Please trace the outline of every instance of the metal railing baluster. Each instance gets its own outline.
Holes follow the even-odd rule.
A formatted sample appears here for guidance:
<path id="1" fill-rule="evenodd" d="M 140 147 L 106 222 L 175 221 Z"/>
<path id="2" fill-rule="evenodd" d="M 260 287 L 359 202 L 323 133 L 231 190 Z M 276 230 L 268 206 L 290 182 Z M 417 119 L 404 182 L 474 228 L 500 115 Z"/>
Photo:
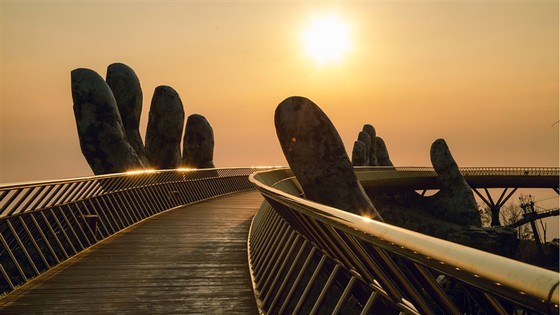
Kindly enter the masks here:
<path id="1" fill-rule="evenodd" d="M 43 220 L 48 229 L 55 240 L 55 241 L 64 255 L 66 260 L 67 259 L 70 257 L 55 232 L 45 215 L 43 211 L 42 210 L 39 214 Z"/>
<path id="2" fill-rule="evenodd" d="M 162 197 L 157 188 L 156 184 L 151 184 L 148 188 L 149 195 L 151 200 L 154 200 L 154 204 L 157 214 L 163 211 L 168 208 L 165 204 L 165 202 Z"/>
<path id="3" fill-rule="evenodd" d="M 31 266 L 36 275 L 39 275 L 40 273 L 35 264 L 24 245 L 16 231 L 13 226 L 9 220 L 10 219 L 6 219 L 5 222 L 9 229 L 12 235 L 26 258 L 28 262 Z"/>
<path id="4" fill-rule="evenodd" d="M 147 209 L 150 211 L 151 215 L 158 213 L 158 209 L 157 208 L 154 204 L 155 204 L 156 200 L 150 198 L 149 192 L 149 188 L 147 186 L 143 186 L 136 190 L 138 194 L 143 201 L 147 205 Z"/>
<path id="5" fill-rule="evenodd" d="M 290 301 L 301 281 L 316 251 L 316 247 L 311 247 L 311 249 L 304 263 L 292 285 L 281 306 L 279 312 L 281 314 L 285 312 L 286 312 L 286 308 L 288 307 Z"/>
<path id="6" fill-rule="evenodd" d="M 87 243 L 87 246 L 82 245 L 82 249 L 83 248 L 87 247 L 92 245 L 95 240 L 95 236 L 93 241 L 89 239 L 88 235 L 85 232 L 80 221 L 79 221 L 75 215 L 73 209 L 72 211 L 71 205 L 67 205 L 66 207 L 72 218 L 76 224 L 84 239 Z M 91 232 L 93 236 L 95 234 L 93 233 L 90 228 L 90 232 Z M 90 225 L 86 224 L 85 225 L 89 227 L 89 226 Z M 85 223 L 85 219 L 83 222 Z M 78 239 L 77 235 L 76 236 Z"/>
<path id="7" fill-rule="evenodd" d="M 51 191 L 49 195 L 39 207 L 40 208 L 44 208 L 49 207 L 52 201 L 59 193 L 65 184 L 59 184 L 55 186 L 52 192 Z"/>
<path id="8" fill-rule="evenodd" d="M 120 231 L 124 226 L 124 224 L 120 218 L 114 213 L 114 209 L 110 208 L 104 199 L 105 197 L 106 196 L 102 195 L 95 198 L 95 202 L 98 204 L 100 211 L 101 211 L 106 215 L 104 216 L 110 220 L 107 221 L 111 222 L 111 226 L 113 229 L 113 233 L 110 234 L 112 234 L 116 232 L 116 231 Z M 115 215 L 120 220 L 115 219 Z M 100 203 L 103 202 L 103 204 Z"/>
<path id="9" fill-rule="evenodd" d="M 146 213 L 146 217 L 154 215 L 156 213 L 155 209 L 153 209 L 152 205 L 146 200 L 145 195 L 144 193 L 143 195 L 144 187 L 140 187 L 142 188 L 136 189 L 131 191 L 135 198 L 133 199 L 143 201 L 139 204 L 144 207 Z"/>
<path id="10" fill-rule="evenodd" d="M 78 252 L 86 248 L 78 236 L 68 218 L 66 215 L 64 210 L 62 206 L 57 208 L 63 220 L 66 224 L 76 241 L 79 246 L 80 244 L 80 248 L 82 248 L 76 252 Z M 70 241 L 69 239 L 70 243 L 73 243 Z M 50 210 L 53 211 L 54 213 L 54 210 Z"/>
<path id="11" fill-rule="evenodd" d="M 35 192 L 31 197 L 30 197 L 25 205 L 23 205 L 22 210 L 21 212 L 23 213 L 29 210 L 33 210 L 33 208 L 30 208 L 31 203 L 35 201 L 39 195 L 45 188 L 47 186 L 39 186 L 41 187 L 36 187 L 30 188 L 36 191 Z"/>
<path id="12" fill-rule="evenodd" d="M 62 186 L 64 186 L 64 189 L 58 193 L 58 197 L 52 201 L 51 207 L 52 206 L 54 206 L 60 204 L 66 197 L 68 195 L 72 192 L 73 188 L 74 187 L 76 183 L 70 183 Z"/>
<path id="13" fill-rule="evenodd" d="M 97 185 L 92 187 L 92 190 L 88 192 L 87 198 L 92 198 L 97 197 L 101 195 L 106 192 L 105 191 L 104 188 L 102 184 L 104 182 L 109 182 L 105 180 L 98 180 L 100 181 L 96 181 L 96 183 Z"/>
<path id="14" fill-rule="evenodd" d="M 368 251 L 360 241 L 354 237 L 348 237 L 348 239 L 353 245 L 356 250 L 355 254 L 360 254 L 361 260 L 371 273 L 375 276 L 372 280 L 379 281 L 384 294 L 385 294 L 393 300 L 402 300 L 402 294 L 390 277 L 384 269 L 384 267 L 378 263 L 376 258 L 372 256 L 372 252 Z"/>
<path id="15" fill-rule="evenodd" d="M 10 190 L 6 190 L 1 192 L 0 193 L 0 202 L 9 194 Z"/>
<path id="16" fill-rule="evenodd" d="M 9 256 L 12 261 L 12 262 L 18 271 L 20 276 L 23 280 L 23 282 L 27 282 L 28 281 L 27 277 L 24 272 L 18 261 L 12 251 L 5 239 L 3 235 L 0 232 L 0 241 L 3 245 L 4 249 Z"/>
<path id="17" fill-rule="evenodd" d="M 379 263 L 390 276 L 390 279 L 394 282 L 399 283 L 398 287 L 401 288 L 401 292 L 405 295 L 406 299 L 410 301 L 417 308 L 419 312 L 423 313 L 425 312 L 429 313 L 430 309 L 423 297 L 418 293 L 414 287 L 402 272 L 396 265 L 395 263 L 385 251 L 376 247 L 371 246 L 368 248 L 371 252 L 376 254 Z"/>
<path id="18" fill-rule="evenodd" d="M 255 228 L 254 233 L 251 233 L 250 244 L 251 248 L 258 248 L 259 244 L 262 244 L 263 239 L 263 235 L 267 231 L 266 229 L 270 224 L 270 223 L 274 218 L 271 211 L 259 211 L 255 217 L 254 222 L 258 220 L 258 224 L 254 224 L 253 227 Z M 252 250 L 251 253 L 255 253 Z"/>
<path id="19" fill-rule="evenodd" d="M 373 274 L 370 272 L 364 263 L 362 258 L 360 256 L 359 252 L 348 238 L 348 236 L 340 231 L 334 228 L 335 227 L 330 227 L 333 233 L 334 238 L 339 242 L 343 251 L 345 256 L 350 260 L 351 264 L 356 270 L 360 278 L 365 281 L 368 282 L 372 281 L 374 278 Z"/>
<path id="20" fill-rule="evenodd" d="M 76 182 L 75 185 L 68 195 L 63 199 L 61 200 L 61 204 L 62 204 L 76 200 L 75 198 L 78 193 L 85 187 L 87 182 L 82 181 L 80 182 Z"/>
<path id="21" fill-rule="evenodd" d="M 271 275 L 277 275 L 275 276 L 269 276 L 264 282 L 261 287 L 261 292 L 262 292 L 268 296 L 270 296 L 269 293 L 273 288 L 277 281 L 283 269 L 288 258 L 291 254 L 296 244 L 300 237 L 294 230 L 292 230 L 289 238 L 283 247 L 276 259 L 272 268 L 268 274 Z M 272 283 L 269 288 L 270 279 L 274 279 Z M 267 301 L 266 297 L 263 301 Z M 288 253 L 285 252 L 288 251 Z"/>
<path id="22" fill-rule="evenodd" d="M 414 262 L 407 260 L 402 260 L 408 267 L 411 270 L 417 275 L 417 279 L 422 283 L 423 287 L 429 294 L 443 311 L 447 314 L 453 314 L 460 315 L 461 312 L 453 301 L 448 296 L 438 284 L 433 276 L 427 268 Z"/>
<path id="23" fill-rule="evenodd" d="M 312 315 L 317 314 L 327 293 L 327 292 L 331 287 L 335 278 L 336 277 L 340 267 L 340 265 L 336 264 L 335 265 L 329 276 L 318 297 L 314 304 L 313 308 L 309 314 Z"/>
<path id="24" fill-rule="evenodd" d="M 0 209 L 0 215 L 3 215 L 10 205 L 19 195 L 22 191 L 23 189 L 20 188 L 20 189 L 15 190 L 15 191 L 12 195 L 7 201 Z M 8 216 L 12 215 L 15 210 L 16 209 L 13 209 L 8 212 Z"/>
<path id="25" fill-rule="evenodd" d="M 41 194 L 40 194 L 35 202 L 35 203 L 29 208 L 33 210 L 42 208 L 43 207 L 39 206 L 43 201 L 50 193 L 55 187 L 57 185 L 48 185 L 45 191 Z"/>
<path id="26" fill-rule="evenodd" d="M 326 255 L 322 255 L 321 259 L 315 269 L 310 279 L 300 297 L 293 311 L 293 314 L 297 314 L 303 305 L 303 304 L 315 281 L 326 260 Z"/>
<path id="27" fill-rule="evenodd" d="M 265 248 L 266 244 L 272 241 L 270 237 L 275 232 L 278 227 L 282 222 L 282 218 L 271 211 L 267 211 L 268 217 L 266 221 L 263 222 L 267 225 L 264 225 L 262 230 L 258 236 L 260 240 L 253 245 L 255 256 L 255 261 L 257 261 L 261 258 L 257 258 L 264 252 L 259 249 Z"/>
<path id="28" fill-rule="evenodd" d="M 135 221 L 133 217 L 127 208 L 122 206 L 118 201 L 118 196 L 121 192 L 117 193 L 107 194 L 107 201 L 112 209 L 114 210 L 115 215 L 116 215 L 120 218 L 123 223 L 123 228 L 125 228 L 133 224 Z"/>
<path id="29" fill-rule="evenodd" d="M 91 199 L 87 199 L 90 205 L 89 206 L 82 200 L 81 202 L 84 207 L 88 212 L 89 215 L 96 215 L 99 219 L 99 221 L 101 225 L 105 231 L 105 235 L 103 235 L 103 231 L 100 230 L 100 234 L 101 233 L 103 237 L 106 237 L 114 233 L 115 233 L 115 229 L 113 228 L 111 223 L 107 218 L 104 212 L 102 217 L 101 215 L 100 215 Z M 82 219 L 85 223 L 85 218 L 82 214 Z M 109 226 L 109 227 L 113 231 L 111 231 L 106 227 Z"/>
<path id="30" fill-rule="evenodd" d="M 11 290 L 14 290 L 15 288 L 9 276 L 6 272 L 1 263 L 0 266 L 0 271 L 2 274 L 2 275 L 7 283 Z"/>
<path id="31" fill-rule="evenodd" d="M 478 306 L 482 308 L 486 313 L 491 314 L 509 314 L 509 313 L 500 302 L 496 300 L 497 299 L 486 292 L 479 291 L 469 285 L 465 285 L 465 289 L 469 296 L 474 299 Z"/>
<path id="32" fill-rule="evenodd" d="M 373 291 L 370 295 L 360 314 L 361 315 L 366 315 L 370 314 L 370 311 L 373 306 L 378 298 L 379 298 L 379 293 Z"/>
<path id="33" fill-rule="evenodd" d="M 29 229 L 22 216 L 18 216 L 18 219 L 20 223 L 35 249 L 47 269 L 50 269 L 50 265 L 36 241 L 34 236 L 31 233 Z"/>
<path id="34" fill-rule="evenodd" d="M 339 314 L 344 304 L 348 298 L 351 291 L 357 279 L 356 277 L 352 276 L 349 281 L 347 285 L 333 311 L 332 314 L 335 315 Z"/>
<path id="35" fill-rule="evenodd" d="M 30 216 L 32 222 L 44 241 L 52 256 L 56 262 L 56 264 L 60 264 L 60 260 L 46 236 L 35 218 L 33 213 L 31 213 Z"/>
<path id="36" fill-rule="evenodd" d="M 26 200 L 33 190 L 33 188 L 28 188 L 26 192 L 14 206 L 12 206 L 12 210 L 8 213 L 8 216 L 10 216 L 15 213 L 20 213 L 17 211 L 21 204 Z M 1 214 L 1 210 L 0 212 Z M 22 212 L 21 210 L 20 212 Z"/>
<path id="37" fill-rule="evenodd" d="M 276 257 L 281 246 L 284 242 L 290 233 L 292 231 L 287 223 L 282 222 L 282 228 L 280 233 L 276 236 L 271 244 L 270 248 L 271 255 L 263 255 L 262 261 L 256 263 L 258 264 L 257 268 L 260 268 L 260 271 L 257 271 L 256 275 L 257 281 L 257 287 L 260 287 L 260 282 L 261 284 L 263 274 L 267 274 L 267 270 L 268 271 L 272 265 L 270 262 L 272 260 Z"/>
<path id="38" fill-rule="evenodd" d="M 283 220 L 277 215 L 273 224 L 269 230 L 267 230 L 262 245 L 257 244 L 256 251 L 256 255 L 254 259 L 255 263 L 254 262 L 255 270 L 259 270 L 262 262 L 262 258 L 266 256 L 271 249 L 275 242 L 275 241 L 279 236 L 283 230 L 283 228 L 287 228 Z M 261 251 L 257 249 L 262 246 L 263 250 Z"/>
<path id="39" fill-rule="evenodd" d="M 167 208 L 166 207 L 164 201 L 162 200 L 160 195 L 158 194 L 157 189 L 153 184 L 148 185 L 150 186 L 146 186 L 147 196 L 149 200 L 152 200 L 152 203 L 156 212 L 156 213 L 160 213 L 162 211 Z"/>
<path id="40" fill-rule="evenodd" d="M 129 199 L 129 194 L 131 189 L 128 189 L 117 196 L 120 203 L 124 207 L 129 211 L 134 219 L 135 223 L 140 221 L 144 218 L 144 214 L 138 208 L 133 201 Z"/>
<path id="41" fill-rule="evenodd" d="M 124 206 L 128 208 L 135 218 L 135 222 L 136 222 L 140 221 L 146 217 L 144 212 L 140 209 L 134 201 L 130 199 L 130 189 L 128 189 L 121 194 L 120 193 L 119 198 L 124 205 Z"/>
<path id="42" fill-rule="evenodd" d="M 60 231 L 68 243 L 70 247 L 74 253 L 75 254 L 78 252 L 68 236 L 64 228 L 60 222 L 58 218 L 54 212 L 53 208 L 49 209 L 49 211 L 51 214 Z M 44 214 L 44 212 L 41 212 L 41 214 Z"/>
<path id="43" fill-rule="evenodd" d="M 72 199 L 74 202 L 85 199 L 90 197 L 89 195 L 94 188 L 95 186 L 96 188 L 97 181 L 93 180 L 92 181 L 88 181 L 84 182 L 85 184 L 82 189 L 80 189 Z"/>
<path id="44" fill-rule="evenodd" d="M 287 284 L 288 280 L 291 276 L 303 253 L 308 243 L 305 239 L 304 239 L 297 253 L 295 258 L 292 262 L 289 269 L 284 278 L 284 279 L 281 284 L 277 291 L 277 292 L 268 309 L 273 310 L 284 289 Z M 263 301 L 264 304 L 266 304 L 266 301 Z"/>

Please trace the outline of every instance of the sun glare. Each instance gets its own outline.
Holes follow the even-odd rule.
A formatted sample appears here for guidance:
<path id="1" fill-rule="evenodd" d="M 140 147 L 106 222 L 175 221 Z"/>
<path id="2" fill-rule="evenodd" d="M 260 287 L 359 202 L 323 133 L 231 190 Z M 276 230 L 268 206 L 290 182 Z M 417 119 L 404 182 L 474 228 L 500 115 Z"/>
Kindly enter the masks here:
<path id="1" fill-rule="evenodd" d="M 307 54 L 321 64 L 339 61 L 350 48 L 350 40 L 349 27 L 343 22 L 335 16 L 327 16 L 329 17 L 316 18 L 313 20 L 303 34 L 303 40 Z"/>

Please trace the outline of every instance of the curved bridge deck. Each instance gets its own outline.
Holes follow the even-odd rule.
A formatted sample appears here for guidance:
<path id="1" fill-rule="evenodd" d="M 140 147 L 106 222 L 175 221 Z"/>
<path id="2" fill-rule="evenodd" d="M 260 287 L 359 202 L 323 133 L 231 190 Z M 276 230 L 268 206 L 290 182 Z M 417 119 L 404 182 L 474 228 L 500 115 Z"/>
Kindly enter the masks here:
<path id="1" fill-rule="evenodd" d="M 256 213 L 263 199 L 258 192 L 249 192 L 203 202 L 168 211 L 136 225 L 94 246 L 94 250 L 87 250 L 43 275 L 0 301 L 0 314 L 63 313 L 161 313 L 256 314 L 257 310 L 252 289 L 247 263 L 247 236 L 252 216 Z"/>

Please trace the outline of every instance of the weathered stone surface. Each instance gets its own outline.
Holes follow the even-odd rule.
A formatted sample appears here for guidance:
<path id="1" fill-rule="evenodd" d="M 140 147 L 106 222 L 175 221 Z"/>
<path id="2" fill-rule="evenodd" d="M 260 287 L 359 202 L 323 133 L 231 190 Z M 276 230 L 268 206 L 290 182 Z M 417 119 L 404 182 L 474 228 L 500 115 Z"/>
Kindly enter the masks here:
<path id="1" fill-rule="evenodd" d="M 128 142 L 115 99 L 111 90 L 102 77 L 92 70 L 80 68 L 71 71 L 71 82 L 73 105 L 81 149 L 95 175 L 122 172 L 135 169 L 142 169 L 143 165 L 135 150 Z"/>
<path id="2" fill-rule="evenodd" d="M 365 143 L 359 140 L 358 140 L 354 142 L 354 145 L 352 153 L 352 164 L 355 166 L 368 166 L 367 160 L 366 158 L 367 152 L 367 148 Z"/>
<path id="3" fill-rule="evenodd" d="M 213 156 L 214 150 L 214 136 L 212 127 L 204 116 L 196 114 L 193 114 L 188 117 L 185 129 L 185 133 L 183 141 L 183 151 L 182 164 L 187 167 L 192 168 L 214 168 Z"/>
<path id="4" fill-rule="evenodd" d="M 380 220 L 381 218 L 358 181 L 339 134 L 326 114 L 313 102 L 303 97 L 289 97 L 277 106 L 275 113 L 275 125 L 278 138 L 285 156 L 294 174 L 300 183 L 308 199 L 324 204 L 361 215 L 365 215 Z"/>
<path id="5" fill-rule="evenodd" d="M 179 167 L 181 160 L 180 144 L 184 121 L 184 111 L 182 102 L 177 92 L 172 88 L 168 86 L 159 86 L 155 89 L 151 104 L 146 135 L 146 153 L 151 167 L 157 169 L 173 169 Z"/>
<path id="6" fill-rule="evenodd" d="M 372 143 L 372 139 L 368 133 L 363 131 L 360 131 L 358 135 L 358 140 L 364 143 L 366 147 L 365 156 L 365 162 L 364 166 L 370 165 L 370 155 Z"/>
<path id="7" fill-rule="evenodd" d="M 394 166 L 389 157 L 389 154 L 387 148 L 383 139 L 379 137 L 375 137 L 375 152 L 378 166 Z"/>
<path id="8" fill-rule="evenodd" d="M 471 225 L 481 227 L 481 222 L 480 215 L 478 211 L 478 207 L 472 191 L 460 172 L 457 164 L 451 154 L 446 142 L 442 139 L 438 139 L 431 145 L 430 155 L 431 161 L 441 184 L 441 188 L 439 192 L 430 198 L 433 211 L 435 216 L 450 222 L 454 222 L 460 225 L 465 226 Z"/>
<path id="9" fill-rule="evenodd" d="M 425 224 L 439 224 L 435 219 L 442 220 L 462 227 L 473 226 L 480 227 L 481 223 L 480 214 L 471 189 L 462 176 L 456 163 L 451 154 L 447 145 L 443 139 L 438 139 L 432 145 L 430 155 L 432 163 L 437 174 L 441 187 L 440 191 L 433 195 L 428 197 L 422 197 L 413 191 L 407 192 L 401 192 L 392 194 L 392 200 L 395 204 L 409 208 L 411 212 L 419 212 L 425 215 Z M 374 198 L 375 193 L 370 191 L 370 198 Z M 392 223 L 400 225 L 397 221 Z M 446 237 L 440 234 L 438 237 Z M 383 161 L 382 157 L 379 161 Z"/>
<path id="10" fill-rule="evenodd" d="M 385 208 L 392 203 L 399 206 L 409 208 L 411 212 L 419 212 L 426 216 L 425 220 L 425 224 L 439 224 L 439 222 L 432 220 L 435 218 L 464 227 L 472 225 L 477 227 L 481 226 L 480 214 L 471 189 L 461 174 L 457 165 L 451 154 L 447 145 L 443 139 L 438 139 L 432 144 L 430 154 L 431 160 L 442 188 L 434 196 L 424 197 L 419 195 L 413 191 L 408 192 L 404 191 L 390 194 L 391 198 L 386 199 L 383 206 L 378 206 L 380 209 Z M 381 165 L 387 165 L 390 161 L 384 152 L 387 152 L 381 139 L 379 142 L 377 154 Z M 371 200 L 375 200 L 380 195 L 373 191 L 368 191 Z M 399 222 L 395 221 L 390 223 L 403 226 Z M 383 217 L 390 217 L 382 212 Z M 441 233 L 437 237 L 444 237 Z M 376 140 L 381 138 L 377 137 Z"/>
<path id="11" fill-rule="evenodd" d="M 462 226 L 458 224 L 432 215 L 433 210 L 428 204 L 403 205 L 402 200 L 395 200 L 395 195 L 381 194 L 370 196 L 374 205 L 386 222 L 398 226 L 439 238 L 444 239 L 460 244 L 508 257 L 514 258 L 517 247 L 517 239 L 515 229 L 500 227 L 482 228 L 471 225 L 469 226 Z"/>
<path id="12" fill-rule="evenodd" d="M 448 222 L 432 216 L 417 208 L 413 208 L 401 204 L 395 201 L 392 195 L 386 194 L 379 194 L 370 196 L 373 203 L 376 208 L 387 223 L 443 239 L 447 239 L 449 234 L 459 231 L 462 227 L 454 223 Z"/>
<path id="13" fill-rule="evenodd" d="M 128 141 L 135 150 L 144 165 L 148 166 L 148 163 L 143 142 L 139 132 L 139 124 L 141 113 L 143 95 L 139 79 L 133 69 L 122 63 L 114 63 L 108 66 L 106 80 L 114 95 Z"/>
<path id="14" fill-rule="evenodd" d="M 371 125 L 369 124 L 365 124 L 362 130 L 370 136 L 370 145 L 368 153 L 369 166 L 376 166 L 379 164 L 377 160 L 375 141 L 376 137 L 376 132 L 375 128 Z"/>
<path id="15" fill-rule="evenodd" d="M 453 233 L 450 233 L 447 238 L 450 241 L 489 252 L 503 256 L 513 258 L 515 255 L 518 243 L 516 230 L 514 229 L 506 227 L 490 227 L 480 228 L 482 227 L 469 226 Z"/>

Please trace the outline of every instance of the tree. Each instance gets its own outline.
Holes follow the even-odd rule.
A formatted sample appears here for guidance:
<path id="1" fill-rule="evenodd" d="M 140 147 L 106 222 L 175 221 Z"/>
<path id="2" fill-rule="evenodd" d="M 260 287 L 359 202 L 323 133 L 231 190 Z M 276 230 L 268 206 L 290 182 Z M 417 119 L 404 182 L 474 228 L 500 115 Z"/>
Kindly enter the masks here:
<path id="1" fill-rule="evenodd" d="M 519 204 L 513 203 L 515 202 L 510 202 L 502 207 L 500 211 L 500 221 L 503 226 L 508 226 L 522 219 L 523 217 L 523 211 Z M 491 223 L 492 219 L 492 214 L 491 209 L 487 206 L 479 206 L 479 212 L 481 216 L 482 226 L 485 227 L 489 227 Z M 529 225 L 523 225 L 516 228 L 519 240 L 530 240 L 534 239 L 533 234 Z M 522 193 L 521 196 L 525 196 Z"/>

